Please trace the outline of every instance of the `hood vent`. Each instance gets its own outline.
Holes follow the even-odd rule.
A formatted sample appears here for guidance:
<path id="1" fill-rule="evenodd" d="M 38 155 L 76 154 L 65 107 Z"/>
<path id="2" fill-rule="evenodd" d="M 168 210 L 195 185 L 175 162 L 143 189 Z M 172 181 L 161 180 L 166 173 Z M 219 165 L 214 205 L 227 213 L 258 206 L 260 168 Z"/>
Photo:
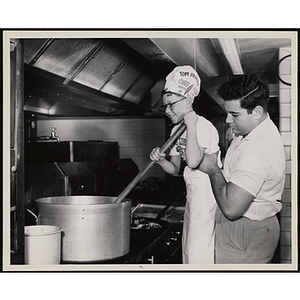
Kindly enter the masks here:
<path id="1" fill-rule="evenodd" d="M 63 108 L 65 104 L 77 107 L 82 105 L 84 109 L 92 110 L 96 114 L 114 114 L 119 115 L 131 113 L 136 114 L 156 112 L 154 108 L 159 100 L 159 95 L 154 100 L 150 90 L 158 84 L 165 76 L 162 71 L 121 40 L 117 39 L 70 39 L 24 39 L 25 87 L 25 93 L 28 97 L 25 101 L 25 109 L 32 110 L 36 106 L 35 111 L 58 113 L 60 108 Z M 35 82 L 39 80 L 43 89 L 39 89 Z M 48 107 L 40 107 L 41 103 L 48 103 Z M 58 93 L 63 93 L 64 97 L 57 98 Z"/>

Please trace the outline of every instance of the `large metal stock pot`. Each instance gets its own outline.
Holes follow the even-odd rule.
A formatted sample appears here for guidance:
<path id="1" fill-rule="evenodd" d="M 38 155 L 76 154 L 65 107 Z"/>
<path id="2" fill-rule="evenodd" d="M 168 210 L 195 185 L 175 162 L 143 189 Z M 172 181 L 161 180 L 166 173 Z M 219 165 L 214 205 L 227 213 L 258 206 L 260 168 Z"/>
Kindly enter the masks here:
<path id="1" fill-rule="evenodd" d="M 61 227 L 63 231 L 62 236 L 62 262 L 94 262 L 113 259 L 128 254 L 130 247 L 131 200 L 125 199 L 119 203 L 114 203 L 117 197 L 95 196 L 63 196 L 61 197 L 56 197 L 40 198 L 35 200 L 38 218 L 38 223 L 42 225 L 53 225 Z"/>

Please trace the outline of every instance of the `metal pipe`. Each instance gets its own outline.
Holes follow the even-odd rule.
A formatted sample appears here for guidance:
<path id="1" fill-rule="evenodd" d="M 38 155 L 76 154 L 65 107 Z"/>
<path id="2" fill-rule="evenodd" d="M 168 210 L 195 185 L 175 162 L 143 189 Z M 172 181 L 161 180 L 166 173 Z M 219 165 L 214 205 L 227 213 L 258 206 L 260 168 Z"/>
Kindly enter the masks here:
<path id="1" fill-rule="evenodd" d="M 56 128 L 51 128 L 53 127 L 49 128 L 51 130 L 50 135 L 51 136 L 45 136 L 33 137 L 29 138 L 29 141 L 46 140 L 57 140 L 55 141 L 60 142 L 60 138 L 57 136 L 56 135 Z"/>
<path id="2" fill-rule="evenodd" d="M 51 138 L 48 136 L 41 136 L 37 137 L 30 137 L 29 140 L 30 141 L 44 140 L 48 140 Z"/>
<path id="3" fill-rule="evenodd" d="M 49 140 L 57 140 L 55 141 L 60 142 L 60 138 L 56 136 L 57 137 L 49 137 Z"/>
<path id="4" fill-rule="evenodd" d="M 18 122 L 18 105 L 16 100 L 15 103 L 14 121 L 14 142 L 13 149 L 11 149 L 14 153 L 14 163 L 11 167 L 11 171 L 14 172 L 18 171 L 17 170 L 18 156 L 18 138 L 17 134 Z M 18 93 L 16 86 L 14 87 L 15 99 L 19 98 L 18 97 Z M 16 77 L 16 73 L 17 73 L 16 69 L 13 69 L 12 67 L 12 72 L 13 70 L 15 74 L 12 76 Z M 15 45 L 14 44 L 16 51 L 17 51 L 16 47 L 18 42 L 18 40 Z M 18 80 L 15 80 L 15 85 L 17 85 L 16 82 Z M 13 82 L 10 84 L 14 84 Z"/>
<path id="5" fill-rule="evenodd" d="M 71 140 L 69 145 L 70 147 L 70 162 L 74 162 L 74 145 L 72 141 Z"/>
<path id="6" fill-rule="evenodd" d="M 11 149 L 14 153 L 14 160 L 13 165 L 11 168 L 11 180 L 13 183 L 11 198 L 11 206 L 15 206 L 15 209 L 12 214 L 13 214 L 11 221 L 12 230 L 11 235 L 11 245 L 12 263 L 24 263 L 24 226 L 25 222 L 24 217 L 25 213 L 24 196 L 25 191 L 24 180 L 25 175 L 24 170 L 24 113 L 23 109 L 24 101 L 24 65 L 23 44 L 23 40 L 17 40 L 14 43 L 14 47 L 11 47 L 11 85 L 10 92 L 11 90 L 10 100 L 12 105 L 11 109 L 15 109 L 13 113 L 15 120 L 14 119 L 15 124 L 14 133 L 12 137 L 14 144 L 11 144 Z"/>

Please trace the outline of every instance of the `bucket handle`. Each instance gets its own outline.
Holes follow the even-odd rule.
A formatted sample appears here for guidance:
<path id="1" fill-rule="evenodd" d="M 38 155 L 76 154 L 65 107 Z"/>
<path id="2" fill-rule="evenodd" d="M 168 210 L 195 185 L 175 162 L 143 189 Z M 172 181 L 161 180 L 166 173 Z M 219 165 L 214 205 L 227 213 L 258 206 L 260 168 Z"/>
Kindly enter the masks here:
<path id="1" fill-rule="evenodd" d="M 37 226 L 38 224 L 38 216 L 30 210 L 27 208 L 26 209 L 30 214 L 34 216 L 36 223 Z"/>

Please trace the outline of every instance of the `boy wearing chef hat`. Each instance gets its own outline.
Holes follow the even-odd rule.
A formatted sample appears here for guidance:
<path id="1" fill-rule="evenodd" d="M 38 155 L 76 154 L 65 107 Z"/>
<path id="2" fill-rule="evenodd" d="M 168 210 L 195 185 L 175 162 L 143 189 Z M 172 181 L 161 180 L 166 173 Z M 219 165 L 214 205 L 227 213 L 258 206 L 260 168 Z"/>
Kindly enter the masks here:
<path id="1" fill-rule="evenodd" d="M 184 218 L 182 242 L 182 256 L 184 264 L 214 264 L 214 235 L 216 204 L 209 178 L 206 174 L 200 171 L 198 167 L 202 160 L 205 153 L 214 154 L 220 166 L 220 153 L 218 132 L 211 122 L 201 116 L 197 115 L 193 109 L 193 104 L 195 97 L 200 93 L 201 80 L 196 71 L 190 66 L 179 66 L 174 69 L 166 78 L 165 86 L 162 92 L 163 109 L 174 125 L 171 135 L 175 132 L 181 122 L 185 122 L 186 130 L 176 142 L 169 154 L 171 160 L 167 160 L 165 154 L 160 152 L 160 148 L 154 148 L 150 154 L 150 159 L 156 161 L 166 173 L 176 176 L 180 172 L 181 160 L 186 163 L 183 174 L 187 192 Z"/>

